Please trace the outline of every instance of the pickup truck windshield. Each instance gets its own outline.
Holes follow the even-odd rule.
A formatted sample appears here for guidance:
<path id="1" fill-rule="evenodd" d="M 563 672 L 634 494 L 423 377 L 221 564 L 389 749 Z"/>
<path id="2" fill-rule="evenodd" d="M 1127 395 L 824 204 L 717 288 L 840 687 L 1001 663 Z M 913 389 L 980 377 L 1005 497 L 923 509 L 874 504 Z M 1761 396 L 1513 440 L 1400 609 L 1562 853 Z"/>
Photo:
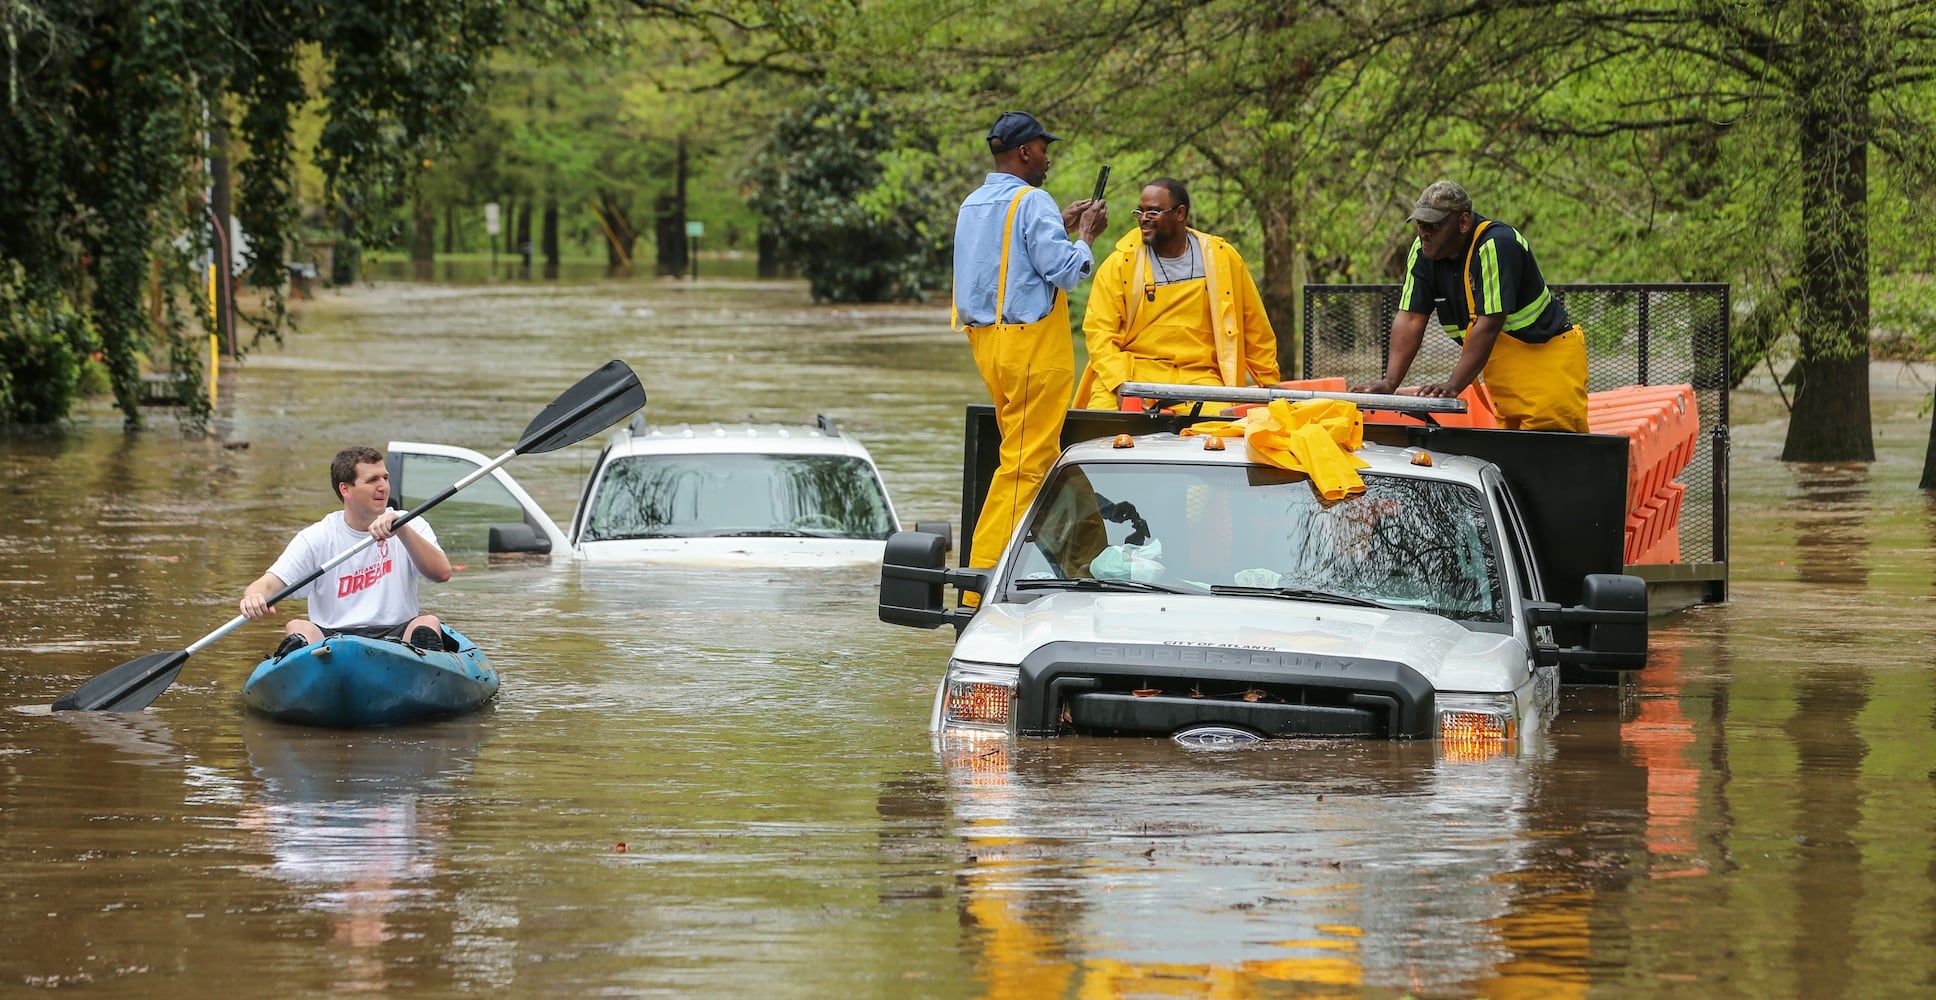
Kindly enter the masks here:
<path id="1" fill-rule="evenodd" d="M 1261 466 L 1119 463 L 1065 466 L 1049 481 L 1024 536 L 1011 579 L 1017 588 L 1039 580 L 1096 578 L 1158 583 L 1186 592 L 1240 596 L 1311 591 L 1474 621 L 1503 622 L 1503 595 L 1486 511 L 1480 492 L 1456 483 L 1404 476 L 1364 474 L 1365 492 L 1336 502 L 1322 501 L 1303 474 Z"/>
<path id="2" fill-rule="evenodd" d="M 597 485 L 583 539 L 591 541 L 657 537 L 797 536 L 883 540 L 893 529 L 882 485 L 868 464 L 857 457 L 831 455 L 682 454 L 621 457 L 610 462 Z"/>

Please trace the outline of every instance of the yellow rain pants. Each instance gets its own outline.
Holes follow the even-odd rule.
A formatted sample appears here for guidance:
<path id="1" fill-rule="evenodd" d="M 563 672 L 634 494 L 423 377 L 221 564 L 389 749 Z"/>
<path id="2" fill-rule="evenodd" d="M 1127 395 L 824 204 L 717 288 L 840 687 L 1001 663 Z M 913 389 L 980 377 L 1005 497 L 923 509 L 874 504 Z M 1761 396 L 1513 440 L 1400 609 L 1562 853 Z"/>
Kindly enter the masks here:
<path id="1" fill-rule="evenodd" d="M 1530 344 L 1502 332 L 1496 338 L 1482 375 L 1501 427 L 1518 430 L 1550 430 L 1586 433 L 1588 428 L 1587 360 L 1582 329 L 1577 326 L 1541 344 Z"/>
<path id="2" fill-rule="evenodd" d="M 1060 451 L 1060 437 L 1074 386 L 1074 353 L 1066 296 L 1057 291 L 1050 313 L 1038 321 L 1018 324 L 1001 322 L 1014 220 L 1021 198 L 1032 188 L 1024 188 L 1011 203 L 1005 225 L 1001 264 L 1002 283 L 998 286 L 995 324 L 982 327 L 964 327 L 978 368 L 991 397 L 1000 434 L 999 464 L 991 482 L 971 539 L 970 568 L 993 568 Z"/>
<path id="3" fill-rule="evenodd" d="M 1583 330 L 1577 325 L 1546 342 L 1531 345 L 1502 330 L 1496 336 L 1481 375 L 1500 427 L 1513 430 L 1588 431 L 1587 363 Z M 1471 275 L 1471 258 L 1484 231 L 1491 223 L 1487 220 L 1475 230 L 1463 270 L 1469 324 L 1478 318 Z"/>

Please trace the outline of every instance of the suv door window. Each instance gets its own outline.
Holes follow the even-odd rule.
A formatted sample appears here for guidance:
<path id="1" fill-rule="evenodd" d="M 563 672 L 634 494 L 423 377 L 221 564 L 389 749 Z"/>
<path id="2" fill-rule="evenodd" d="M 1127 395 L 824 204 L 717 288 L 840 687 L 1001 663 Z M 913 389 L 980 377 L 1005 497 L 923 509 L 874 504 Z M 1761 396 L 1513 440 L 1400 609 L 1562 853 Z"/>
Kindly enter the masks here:
<path id="1" fill-rule="evenodd" d="M 529 523 L 523 505 L 493 477 L 486 476 L 443 502 L 424 515 L 436 531 L 440 545 L 449 555 L 487 555 L 490 526 L 498 524 Z M 391 457 L 401 474 L 392 473 L 401 486 L 392 494 L 392 505 L 411 510 L 478 469 L 479 465 L 466 459 L 409 452 L 393 453 Z"/>

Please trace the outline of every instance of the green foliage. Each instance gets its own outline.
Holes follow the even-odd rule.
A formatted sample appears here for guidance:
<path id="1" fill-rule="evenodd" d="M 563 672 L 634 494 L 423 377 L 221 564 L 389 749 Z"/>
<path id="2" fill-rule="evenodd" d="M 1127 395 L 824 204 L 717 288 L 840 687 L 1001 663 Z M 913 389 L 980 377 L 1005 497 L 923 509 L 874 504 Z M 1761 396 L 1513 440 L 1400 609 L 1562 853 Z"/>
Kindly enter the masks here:
<path id="1" fill-rule="evenodd" d="M 311 91 L 301 71 L 305 52 L 320 51 L 329 71 L 321 90 L 326 118 L 318 148 L 329 192 L 352 209 L 359 225 L 401 199 L 437 146 L 461 130 L 480 61 L 499 37 L 502 0 L 389 0 L 352 4 L 263 4 L 248 0 L 62 0 L 0 0 L 0 70 L 7 104 L 0 133 L 0 259 L 18 263 L 25 299 L 50 317 L 73 312 L 94 333 L 126 424 L 139 427 L 138 390 L 143 356 L 166 357 L 192 424 L 207 417 L 206 393 L 201 392 L 205 269 L 210 249 L 204 164 L 230 134 L 237 141 L 235 215 L 251 238 L 246 267 L 255 286 L 269 294 L 258 332 L 278 335 L 285 320 L 280 297 L 287 233 L 296 217 L 293 123 Z M 54 358 L 0 355 L 15 413 L 49 421 L 65 415 L 74 379 L 62 363 L 44 383 L 27 368 Z M 10 329 L 6 335 L 39 345 L 53 342 L 43 334 Z"/>
<path id="2" fill-rule="evenodd" d="M 61 420 L 80 385 L 83 364 L 94 343 L 94 334 L 84 317 L 71 308 L 61 296 L 30 288 L 18 261 L 0 261 L 0 358 L 7 359 L 0 367 L 0 425 L 12 423 L 41 424 Z"/>
<path id="3" fill-rule="evenodd" d="M 818 302 L 867 302 L 919 300 L 948 285 L 954 199 L 948 195 L 932 134 L 899 115 L 895 108 L 864 91 L 827 88 L 817 92 L 804 108 L 777 122 L 750 176 L 750 205 L 777 228 L 783 254 L 798 263 Z"/>

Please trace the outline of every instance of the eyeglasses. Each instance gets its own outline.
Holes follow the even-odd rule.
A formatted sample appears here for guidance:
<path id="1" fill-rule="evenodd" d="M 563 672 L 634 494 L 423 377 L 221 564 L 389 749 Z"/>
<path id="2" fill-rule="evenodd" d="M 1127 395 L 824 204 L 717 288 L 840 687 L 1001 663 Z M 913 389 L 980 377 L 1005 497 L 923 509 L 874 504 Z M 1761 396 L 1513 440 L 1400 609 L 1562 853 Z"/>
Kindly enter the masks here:
<path id="1" fill-rule="evenodd" d="M 1136 221 L 1153 220 L 1168 212 L 1184 206 L 1171 206 L 1171 208 L 1146 210 L 1139 208 L 1130 210 L 1129 215 Z"/>

